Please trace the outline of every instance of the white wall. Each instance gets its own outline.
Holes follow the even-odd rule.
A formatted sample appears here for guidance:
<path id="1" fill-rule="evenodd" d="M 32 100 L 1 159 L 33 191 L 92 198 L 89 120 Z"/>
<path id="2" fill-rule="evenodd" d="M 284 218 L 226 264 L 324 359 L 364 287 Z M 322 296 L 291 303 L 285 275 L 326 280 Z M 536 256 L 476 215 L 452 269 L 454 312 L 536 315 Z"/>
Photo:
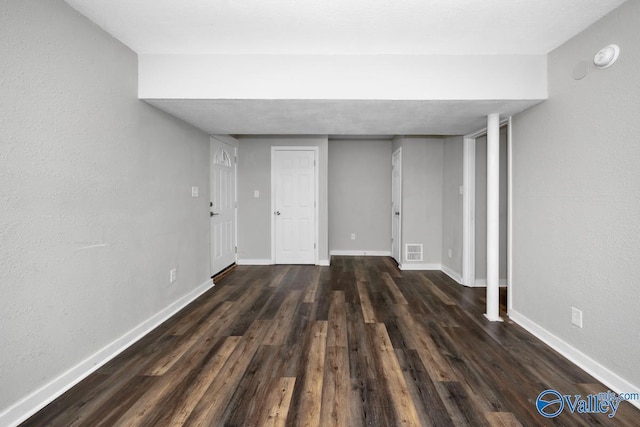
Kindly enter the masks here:
<path id="1" fill-rule="evenodd" d="M 319 230 L 318 255 L 320 263 L 329 261 L 328 243 L 328 136 L 241 136 L 237 138 L 239 143 L 238 164 L 238 256 L 239 262 L 267 262 L 272 259 L 271 252 L 271 223 L 273 214 L 271 210 L 271 146 L 319 146 L 319 151 L 318 165 L 319 169 L 319 186 L 318 205 L 319 213 L 318 224 Z M 254 198 L 254 190 L 259 190 L 260 198 Z"/>
<path id="2" fill-rule="evenodd" d="M 460 192 L 460 188 L 463 184 L 463 151 L 464 145 L 462 136 L 444 138 L 443 143 L 443 199 L 442 230 L 442 262 L 443 268 L 460 282 L 462 278 L 463 226 L 463 196 Z M 448 256 L 451 249 L 451 257 Z"/>
<path id="3" fill-rule="evenodd" d="M 537 325 L 547 336 L 552 335 L 581 354 L 585 366 L 591 364 L 588 359 L 624 379 L 638 390 L 640 386 L 640 333 L 638 327 L 640 268 L 640 149 L 640 86 L 638 82 L 640 34 L 640 1 L 630 1 L 549 54 L 549 100 L 515 117 L 513 121 L 513 302 L 514 318 Z M 573 69 L 582 61 L 591 62 L 596 51 L 611 43 L 620 44 L 621 56 L 617 63 L 607 70 L 593 69 L 583 80 L 573 80 Z M 584 329 L 571 325 L 571 305 L 583 310 Z"/>
<path id="4" fill-rule="evenodd" d="M 417 100 L 531 100 L 546 99 L 546 57 L 542 55 L 158 55 L 140 55 L 139 97 L 147 99 L 302 99 Z"/>
<path id="5" fill-rule="evenodd" d="M 393 147 L 394 152 L 398 147 L 402 147 L 402 234 L 403 268 L 417 267 L 417 263 L 424 268 L 440 269 L 442 260 L 443 170 L 444 148 L 442 137 L 411 137 L 403 136 L 394 138 Z M 406 244 L 423 244 L 423 262 L 408 261 L 404 260 L 404 252 Z"/>
<path id="6" fill-rule="evenodd" d="M 377 140 L 360 139 L 356 140 L 329 140 L 329 251 L 359 253 L 390 253 L 391 242 L 391 140 Z M 355 233 L 356 239 L 351 241 L 351 233 Z"/>
<path id="7" fill-rule="evenodd" d="M 89 357 L 206 282 L 209 278 L 207 197 L 191 198 L 191 186 L 199 186 L 201 194 L 208 194 L 208 136 L 137 99 L 137 56 L 61 1 L 4 0 L 0 17 L 0 164 L 0 343 L 0 424 L 7 425 L 14 414 L 2 414 L 4 410 Z M 177 282 L 169 286 L 169 269 L 178 268 Z"/>

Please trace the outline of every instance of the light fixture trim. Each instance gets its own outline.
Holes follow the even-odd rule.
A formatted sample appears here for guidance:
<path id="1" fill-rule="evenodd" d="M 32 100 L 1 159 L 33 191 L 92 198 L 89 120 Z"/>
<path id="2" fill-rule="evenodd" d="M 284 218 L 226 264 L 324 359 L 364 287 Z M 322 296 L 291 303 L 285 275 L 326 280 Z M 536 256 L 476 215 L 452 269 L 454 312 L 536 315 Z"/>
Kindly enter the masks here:
<path id="1" fill-rule="evenodd" d="M 604 69 L 608 68 L 616 62 L 618 58 L 620 53 L 620 49 L 618 45 L 614 44 L 610 44 L 597 52 L 594 57 L 594 63 L 597 69 Z"/>

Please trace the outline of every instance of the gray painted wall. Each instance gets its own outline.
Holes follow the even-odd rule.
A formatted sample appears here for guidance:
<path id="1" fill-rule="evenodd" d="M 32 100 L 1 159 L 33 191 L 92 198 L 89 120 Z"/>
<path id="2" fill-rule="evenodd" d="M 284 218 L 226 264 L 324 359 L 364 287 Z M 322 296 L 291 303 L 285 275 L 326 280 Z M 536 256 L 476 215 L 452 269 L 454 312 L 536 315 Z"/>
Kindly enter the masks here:
<path id="1" fill-rule="evenodd" d="M 403 264 L 410 264 L 415 262 L 404 261 L 404 248 L 406 244 L 423 244 L 424 255 L 422 263 L 440 265 L 442 261 L 443 169 L 444 147 L 442 138 L 434 137 L 405 137 L 395 137 L 393 145 L 402 147 L 402 225 Z"/>
<path id="2" fill-rule="evenodd" d="M 638 82 L 640 34 L 640 2 L 630 1 L 549 54 L 549 100 L 515 117 L 513 123 L 514 150 L 513 249 L 513 309 L 638 387 L 640 383 L 640 333 L 637 325 L 640 302 L 640 225 L 640 143 L 640 86 Z M 572 71 L 580 61 L 591 61 L 598 49 L 615 42 L 621 47 L 620 60 L 607 70 L 593 70 L 582 80 L 573 80 Z M 583 310 L 584 329 L 571 325 L 571 305 Z"/>
<path id="3" fill-rule="evenodd" d="M 463 153 L 464 145 L 462 136 L 444 138 L 443 144 L 443 206 L 442 229 L 442 265 L 462 278 L 463 226 L 463 197 L 459 190 L 463 183 Z M 451 257 L 448 256 L 451 249 Z"/>
<path id="4" fill-rule="evenodd" d="M 389 252 L 391 245 L 391 140 L 329 140 L 329 246 L 330 250 L 380 252 Z M 351 240 L 351 233 L 355 233 L 357 239 Z"/>
<path id="5" fill-rule="evenodd" d="M 191 198 L 191 186 L 199 186 L 200 194 L 208 195 L 208 136 L 137 99 L 137 55 L 60 1 L 4 0 L 0 17 L 0 130 L 0 195 L 0 343 L 0 412 L 106 346 L 208 280 L 208 197 Z M 168 285 L 169 269 L 178 267 L 177 283 Z"/>
<path id="6" fill-rule="evenodd" d="M 475 206 L 476 229 L 475 244 L 475 274 L 476 280 L 486 281 L 486 247 L 487 205 L 486 201 L 487 193 L 487 139 L 485 135 L 476 139 L 476 183 Z M 499 138 L 500 148 L 500 182 L 499 231 L 500 235 L 499 242 L 499 264 L 499 277 L 501 281 L 507 279 L 507 209 L 508 205 L 507 178 L 507 126 L 500 128 Z"/>
<path id="7" fill-rule="evenodd" d="M 271 205 L 271 146 L 319 146 L 319 152 L 318 164 L 319 170 L 319 232 L 318 253 L 320 261 L 328 261 L 328 138 L 324 136 L 242 136 L 238 138 L 239 144 L 238 167 L 238 260 L 271 260 L 271 222 L 272 218 Z M 254 198 L 254 190 L 259 190 L 260 198 Z"/>

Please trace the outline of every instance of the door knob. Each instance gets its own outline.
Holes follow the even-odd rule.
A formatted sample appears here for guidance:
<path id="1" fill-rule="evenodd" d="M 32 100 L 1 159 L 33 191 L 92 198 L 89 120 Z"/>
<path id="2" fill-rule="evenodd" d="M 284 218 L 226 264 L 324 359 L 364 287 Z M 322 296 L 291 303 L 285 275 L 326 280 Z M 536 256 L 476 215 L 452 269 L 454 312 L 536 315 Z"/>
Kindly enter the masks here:
<path id="1" fill-rule="evenodd" d="M 400 214 L 399 210 L 398 212 L 397 210 L 395 213 L 396 216 L 399 216 Z"/>
<path id="2" fill-rule="evenodd" d="M 216 216 L 220 214 L 218 213 L 210 212 L 210 217 Z"/>
<path id="3" fill-rule="evenodd" d="M 210 207 L 213 207 L 213 202 L 210 201 Z"/>
<path id="4" fill-rule="evenodd" d="M 281 216 L 281 212 L 279 211 L 275 211 L 274 214 L 279 216 L 280 214 Z"/>

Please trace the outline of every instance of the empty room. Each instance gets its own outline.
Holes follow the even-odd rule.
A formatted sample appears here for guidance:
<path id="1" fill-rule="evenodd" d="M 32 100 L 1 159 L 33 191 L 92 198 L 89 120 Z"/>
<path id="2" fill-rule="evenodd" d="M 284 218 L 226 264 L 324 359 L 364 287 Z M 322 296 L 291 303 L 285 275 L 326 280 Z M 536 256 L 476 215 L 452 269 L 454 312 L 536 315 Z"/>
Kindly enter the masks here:
<path id="1" fill-rule="evenodd" d="M 0 426 L 166 426 L 195 425 L 423 426 L 638 425 L 640 421 L 640 333 L 637 326 L 640 301 L 640 119 L 640 2 L 636 0 L 436 1 L 330 0 L 326 1 L 0 0 Z"/>

